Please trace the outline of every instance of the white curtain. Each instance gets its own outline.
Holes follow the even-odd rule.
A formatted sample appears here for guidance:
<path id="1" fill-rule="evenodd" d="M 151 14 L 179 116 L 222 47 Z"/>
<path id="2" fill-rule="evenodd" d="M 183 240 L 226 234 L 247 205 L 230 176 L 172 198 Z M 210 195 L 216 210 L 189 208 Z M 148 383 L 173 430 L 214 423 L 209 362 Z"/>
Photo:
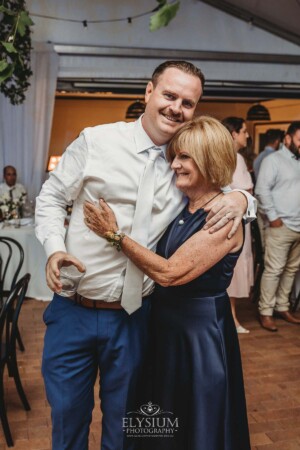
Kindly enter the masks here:
<path id="1" fill-rule="evenodd" d="M 52 123 L 58 67 L 58 56 L 54 50 L 52 45 L 43 43 L 35 43 L 31 56 L 31 66 L 33 74 L 30 80 L 31 85 L 26 93 L 25 102 L 21 105 L 11 105 L 9 100 L 0 92 L 0 179 L 2 179 L 3 167 L 9 165 L 16 167 L 18 176 L 16 181 L 23 184 L 27 190 L 29 199 L 34 200 L 38 194 L 46 177 L 45 171 Z"/>

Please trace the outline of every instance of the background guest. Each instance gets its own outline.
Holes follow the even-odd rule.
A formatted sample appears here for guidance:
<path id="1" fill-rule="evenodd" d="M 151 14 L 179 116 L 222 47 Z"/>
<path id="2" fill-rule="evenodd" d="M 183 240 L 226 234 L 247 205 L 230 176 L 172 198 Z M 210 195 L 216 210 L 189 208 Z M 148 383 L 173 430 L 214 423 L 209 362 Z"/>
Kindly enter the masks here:
<path id="1" fill-rule="evenodd" d="M 17 173 L 16 169 L 12 166 L 5 166 L 3 170 L 3 176 L 4 182 L 0 184 L 0 196 L 2 196 L 8 193 L 10 197 L 14 200 L 19 200 L 21 196 L 25 196 L 26 195 L 26 191 L 25 187 L 21 184 L 16 182 L 17 180 Z"/>
<path id="2" fill-rule="evenodd" d="M 16 219 L 22 217 L 23 209 L 27 196 L 26 191 L 23 185 L 19 183 L 16 183 L 17 175 L 16 169 L 12 166 L 5 166 L 3 172 L 4 182 L 0 184 L 0 221 L 5 220 Z"/>
<path id="3" fill-rule="evenodd" d="M 268 129 L 265 136 L 266 138 L 266 145 L 264 149 L 256 158 L 253 165 L 254 169 L 255 177 L 256 181 L 258 178 L 260 167 L 263 159 L 272 154 L 279 149 L 284 136 L 284 132 L 279 129 Z M 267 217 L 266 217 L 263 212 L 258 202 L 257 221 L 259 229 L 263 252 L 265 245 L 265 230 L 268 225 L 268 221 Z"/>
<path id="4" fill-rule="evenodd" d="M 256 158 L 253 165 L 256 179 L 257 180 L 261 164 L 264 158 L 278 150 L 282 141 L 284 136 L 284 132 L 282 130 L 278 129 L 268 129 L 265 135 L 265 147 L 263 151 L 259 153 L 259 154 Z"/>
<path id="5" fill-rule="evenodd" d="M 237 318 L 236 307 L 236 298 L 242 298 L 249 297 L 250 290 L 253 283 L 254 276 L 253 273 L 253 260 L 250 225 L 246 225 L 245 230 L 245 240 L 243 250 L 236 265 L 231 283 L 227 291 L 230 298 L 232 312 L 236 327 L 238 333 L 248 333 L 249 331 L 242 326 Z M 233 179 L 231 184 L 231 188 L 241 188 L 251 193 L 253 189 L 253 183 L 245 162 L 243 157 L 237 152 L 242 148 L 246 147 L 249 135 L 247 131 L 246 124 L 243 118 L 233 117 L 229 117 L 223 120 L 223 124 L 228 129 L 232 136 L 234 143 L 234 147 L 237 153 L 237 164 L 236 169 L 233 175 Z"/>
<path id="6" fill-rule="evenodd" d="M 239 154 L 243 156 L 244 159 L 253 183 L 255 185 L 256 180 L 254 170 L 253 164 L 256 157 L 256 154 L 254 153 L 253 146 L 253 141 L 251 136 L 248 136 L 247 141 L 247 145 L 239 150 L 238 151 Z"/>
<path id="7" fill-rule="evenodd" d="M 300 121 L 291 123 L 285 136 L 283 148 L 264 159 L 261 166 L 256 186 L 256 193 L 261 207 L 269 222 L 269 227 L 265 242 L 265 267 L 261 282 L 261 288 L 259 306 L 260 320 L 261 326 L 269 331 L 278 331 L 272 315 L 275 309 L 281 317 L 292 324 L 300 324 L 300 320 L 293 316 L 289 311 L 289 298 L 296 273 L 300 266 L 300 140 Z"/>

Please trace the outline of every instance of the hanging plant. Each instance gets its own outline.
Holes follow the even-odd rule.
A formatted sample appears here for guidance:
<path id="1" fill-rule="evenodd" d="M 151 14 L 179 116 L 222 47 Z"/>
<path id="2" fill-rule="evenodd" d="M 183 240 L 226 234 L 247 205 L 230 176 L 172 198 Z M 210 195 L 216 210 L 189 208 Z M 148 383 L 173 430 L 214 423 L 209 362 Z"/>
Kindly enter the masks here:
<path id="1" fill-rule="evenodd" d="M 25 100 L 25 93 L 30 85 L 29 78 L 32 74 L 30 66 L 31 36 L 30 38 L 31 31 L 30 28 L 33 24 L 25 5 L 25 0 L 3 0 L 0 6 L 0 91 L 8 98 L 13 105 L 20 104 Z"/>
<path id="2" fill-rule="evenodd" d="M 175 17 L 180 6 L 180 1 L 173 1 L 170 3 L 167 2 L 167 0 L 156 0 L 159 4 L 155 10 L 155 14 L 152 15 L 150 19 L 150 23 L 149 27 L 150 31 L 155 31 L 164 26 L 167 26 L 171 20 Z"/>

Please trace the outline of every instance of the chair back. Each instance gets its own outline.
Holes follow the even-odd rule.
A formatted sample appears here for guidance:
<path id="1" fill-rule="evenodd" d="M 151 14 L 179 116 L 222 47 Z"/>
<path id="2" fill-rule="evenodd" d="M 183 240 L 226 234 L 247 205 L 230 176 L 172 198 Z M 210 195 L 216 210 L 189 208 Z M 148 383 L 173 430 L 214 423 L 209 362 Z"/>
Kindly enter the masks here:
<path id="1" fill-rule="evenodd" d="M 19 242 L 12 238 L 3 236 L 0 236 L 0 302 L 3 302 L 4 297 L 8 296 L 9 292 L 13 289 L 18 279 L 24 260 L 24 252 L 23 248 Z M 16 258 L 13 258 L 13 254 L 17 254 Z M 5 253 L 3 249 L 7 251 Z M 6 285 L 7 289 L 4 289 Z"/>
<path id="2" fill-rule="evenodd" d="M 260 296 L 260 288 L 261 280 L 264 269 L 264 254 L 263 250 L 261 237 L 258 225 L 257 220 L 251 221 L 252 250 L 253 254 L 254 270 L 254 283 L 251 290 L 250 294 L 250 298 L 253 303 L 257 302 Z"/>
<path id="3" fill-rule="evenodd" d="M 18 320 L 22 304 L 25 297 L 31 275 L 28 273 L 17 282 L 11 291 L 7 299 L 4 300 L 0 315 L 0 327 L 1 349 L 0 360 L 8 359 L 16 353 L 16 342 L 18 330 Z"/>
<path id="4" fill-rule="evenodd" d="M 264 257 L 262 242 L 259 227 L 256 219 L 251 222 L 251 227 L 252 247 L 254 259 L 254 263 L 255 267 L 258 264 L 263 263 Z"/>

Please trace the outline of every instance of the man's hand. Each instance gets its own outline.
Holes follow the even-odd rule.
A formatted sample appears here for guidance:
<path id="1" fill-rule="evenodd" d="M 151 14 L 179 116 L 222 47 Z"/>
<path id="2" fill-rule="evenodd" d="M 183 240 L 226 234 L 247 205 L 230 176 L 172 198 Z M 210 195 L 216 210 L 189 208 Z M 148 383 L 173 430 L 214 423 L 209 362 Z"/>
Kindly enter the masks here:
<path id="1" fill-rule="evenodd" d="M 54 292 L 58 293 L 62 290 L 62 285 L 60 281 L 60 268 L 63 266 L 67 266 L 74 265 L 80 272 L 84 272 L 85 268 L 84 264 L 80 262 L 77 258 L 65 252 L 58 251 L 52 254 L 48 259 L 46 266 L 46 279 L 48 287 Z"/>
<path id="2" fill-rule="evenodd" d="M 281 219 L 279 218 L 277 219 L 269 222 L 269 226 L 273 228 L 277 228 L 283 226 L 283 223 Z"/>
<path id="3" fill-rule="evenodd" d="M 203 228 L 204 230 L 209 229 L 209 233 L 213 233 L 217 231 L 227 224 L 231 220 L 233 220 L 232 227 L 228 235 L 229 239 L 235 234 L 238 228 L 247 209 L 248 203 L 246 198 L 243 193 L 234 191 L 236 192 L 231 192 L 225 195 L 218 201 L 214 203 L 210 206 L 203 208 L 207 211 L 209 211 L 209 213 L 206 220 L 207 222 Z"/>

